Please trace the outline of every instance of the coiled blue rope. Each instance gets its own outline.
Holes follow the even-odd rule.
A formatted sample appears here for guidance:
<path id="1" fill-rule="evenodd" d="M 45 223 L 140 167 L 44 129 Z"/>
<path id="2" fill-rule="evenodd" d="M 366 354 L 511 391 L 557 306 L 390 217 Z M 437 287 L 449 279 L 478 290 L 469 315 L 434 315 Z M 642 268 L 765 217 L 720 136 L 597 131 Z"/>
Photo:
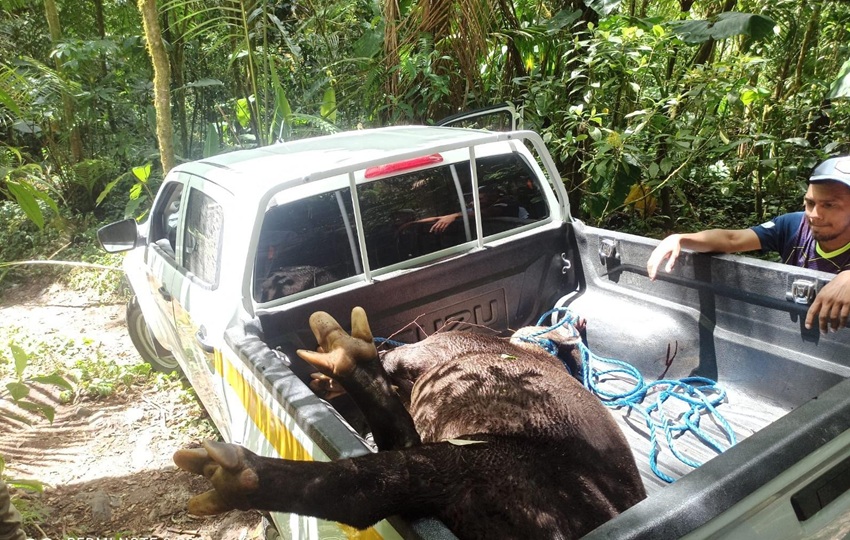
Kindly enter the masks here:
<path id="1" fill-rule="evenodd" d="M 662 379 L 647 384 L 637 368 L 623 361 L 599 356 L 592 352 L 579 338 L 576 343 L 582 357 L 581 378 L 583 385 L 600 398 L 603 404 L 610 408 L 627 407 L 642 415 L 650 434 L 650 448 L 649 461 L 652 471 L 664 481 L 671 483 L 675 480 L 658 468 L 659 445 L 658 436 L 662 434 L 672 454 L 682 462 L 694 468 L 700 467 L 701 463 L 689 458 L 680 452 L 675 443 L 676 438 L 686 432 L 690 432 L 715 451 L 721 453 L 736 443 L 735 431 L 716 408 L 726 397 L 726 392 L 713 380 L 702 377 L 687 377 L 679 380 Z M 558 351 L 553 341 L 540 337 L 561 327 L 573 337 L 580 337 L 575 325 L 579 317 L 566 307 L 557 307 L 543 314 L 537 322 L 543 329 L 520 339 L 538 344 L 551 353 Z M 725 446 L 700 427 L 700 422 L 704 415 L 711 415 L 722 429 L 728 442 Z M 687 410 L 678 422 L 666 415 L 664 405 L 671 398 L 687 404 Z M 625 391 L 614 391 L 603 387 L 604 379 L 615 375 L 620 381 L 631 379 L 631 388 Z M 558 315 L 563 315 L 553 324 L 544 327 L 546 319 Z M 656 399 L 644 408 L 643 403 L 652 393 Z M 611 367 L 601 369 L 600 364 L 606 364 Z"/>

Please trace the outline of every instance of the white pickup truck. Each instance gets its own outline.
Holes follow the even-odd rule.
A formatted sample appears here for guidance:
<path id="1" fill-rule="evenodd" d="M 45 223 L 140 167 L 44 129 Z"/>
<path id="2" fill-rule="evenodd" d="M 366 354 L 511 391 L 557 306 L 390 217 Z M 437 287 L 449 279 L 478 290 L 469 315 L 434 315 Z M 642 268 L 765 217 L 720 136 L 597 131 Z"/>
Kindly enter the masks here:
<path id="1" fill-rule="evenodd" d="M 323 309 L 342 322 L 355 304 L 366 308 L 374 335 L 411 343 L 445 326 L 503 332 L 533 323 L 548 309 L 564 305 L 587 320 L 587 345 L 599 356 L 627 360 L 647 378 L 700 376 L 715 379 L 727 394 L 719 408 L 738 443 L 719 455 L 696 437 L 678 436 L 678 452 L 703 465 L 693 469 L 662 448 L 651 446 L 646 424 L 626 406 L 611 411 L 632 445 L 649 497 L 591 533 L 589 538 L 845 538 L 850 533 L 850 331 L 824 336 L 804 328 L 806 305 L 830 275 L 744 257 L 683 254 L 675 271 L 650 282 L 644 266 L 655 240 L 589 227 L 571 217 L 565 190 L 540 136 L 527 130 L 499 133 L 468 129 L 417 126 L 355 131 L 235 152 L 180 165 L 166 176 L 146 222 L 124 221 L 103 227 L 98 237 L 106 251 L 129 251 L 123 264 L 135 295 L 127 309 L 129 331 L 142 356 L 159 370 L 180 369 L 190 381 L 225 441 L 238 443 L 258 454 L 308 460 L 329 460 L 373 451 L 361 417 L 345 396 L 325 402 L 308 389 L 311 370 L 293 351 L 316 346 L 307 323 L 310 313 Z M 453 538 L 452 532 L 435 519 L 411 522 L 393 517 L 360 534 L 370 538 Z M 351 534 L 351 528 L 295 515 L 272 514 L 270 518 L 283 537 L 324 538 Z M 723 431 L 706 419 L 704 427 L 723 441 Z"/>

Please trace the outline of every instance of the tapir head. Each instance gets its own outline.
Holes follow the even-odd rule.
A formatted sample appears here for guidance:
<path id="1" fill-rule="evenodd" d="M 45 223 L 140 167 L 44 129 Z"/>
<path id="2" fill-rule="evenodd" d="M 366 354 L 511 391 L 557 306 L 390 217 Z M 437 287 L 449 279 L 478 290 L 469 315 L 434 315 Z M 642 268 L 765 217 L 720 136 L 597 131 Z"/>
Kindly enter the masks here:
<path id="1" fill-rule="evenodd" d="M 311 288 L 329 283 L 336 279 L 323 268 L 312 266 L 293 266 L 291 267 L 283 267 L 270 274 L 261 284 L 261 298 L 263 302 L 297 293 Z"/>
<path id="2" fill-rule="evenodd" d="M 581 379 L 582 359 L 581 346 L 583 339 L 582 333 L 584 329 L 583 325 L 577 324 L 576 326 L 564 325 L 552 329 L 540 326 L 529 326 L 518 329 L 510 338 L 511 343 L 526 348 L 541 348 L 558 358 L 574 377 Z"/>

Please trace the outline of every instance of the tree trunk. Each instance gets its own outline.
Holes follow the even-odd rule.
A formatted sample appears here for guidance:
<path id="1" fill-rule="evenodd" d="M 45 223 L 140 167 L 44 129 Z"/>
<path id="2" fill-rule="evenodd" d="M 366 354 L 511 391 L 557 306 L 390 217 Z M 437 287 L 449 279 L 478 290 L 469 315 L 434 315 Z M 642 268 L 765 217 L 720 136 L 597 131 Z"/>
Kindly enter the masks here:
<path id="1" fill-rule="evenodd" d="M 94 0 L 95 12 L 95 19 L 99 37 L 104 41 L 106 38 L 106 33 L 104 17 L 104 11 L 103 0 Z M 117 135 L 117 127 L 115 122 L 113 110 L 111 102 L 107 100 L 104 104 L 106 108 L 107 121 L 110 128 L 110 132 L 114 135 Z M 100 64 L 101 77 L 105 80 L 108 76 L 108 72 L 106 60 L 102 57 Z M 107 142 L 104 140 L 104 144 Z"/>
<path id="2" fill-rule="evenodd" d="M 785 86 L 792 61 L 792 54 L 786 54 L 778 71 L 776 78 L 776 82 L 773 94 L 773 99 L 775 102 L 779 102 L 784 94 Z M 790 34 L 788 42 L 793 43 L 796 39 L 796 25 L 789 29 Z"/>
<path id="3" fill-rule="evenodd" d="M 177 23 L 166 16 L 164 34 L 168 42 L 172 44 L 170 59 L 170 67 L 174 83 L 177 90 L 174 99 L 177 110 L 177 117 L 180 134 L 180 153 L 187 159 L 190 155 L 190 150 L 186 102 L 185 73 L 185 42 L 183 38 L 183 28 L 173 28 Z"/>
<path id="4" fill-rule="evenodd" d="M 798 91 L 802 85 L 803 68 L 805 63 L 806 56 L 810 49 L 814 48 L 813 44 L 817 39 L 820 18 L 822 5 L 821 2 L 814 2 L 814 8 L 805 33 L 800 49 L 795 71 L 795 78 L 793 86 L 793 91 Z"/>
<path id="5" fill-rule="evenodd" d="M 82 160 L 83 154 L 82 139 L 78 129 L 75 124 L 75 119 L 74 104 L 70 95 L 63 93 L 63 118 L 64 127 L 68 130 L 70 137 L 70 147 L 72 159 L 72 163 L 76 163 Z M 59 15 L 55 0 L 44 0 L 45 11 L 52 43 L 55 46 L 61 38 L 61 28 Z M 60 59 L 56 58 L 54 59 L 57 72 L 62 73 L 62 65 Z"/>
<path id="6" fill-rule="evenodd" d="M 384 40 L 384 55 L 385 69 L 388 76 L 386 82 L 385 90 L 387 109 L 385 120 L 391 119 L 394 114 L 395 106 L 391 98 L 398 95 L 398 90 L 400 83 L 400 77 L 397 68 L 400 64 L 399 49 L 399 38 L 398 33 L 401 15 L 397 0 L 386 0 L 383 4 L 383 15 L 385 23 Z"/>
<path id="7" fill-rule="evenodd" d="M 149 53 L 151 57 L 154 71 L 154 102 L 156 113 L 156 130 L 164 176 L 175 164 L 175 158 L 173 140 L 173 128 L 171 116 L 170 95 L 170 69 L 168 56 L 164 46 L 157 11 L 156 0 L 138 0 L 138 7 L 142 15 L 144 29 Z"/>

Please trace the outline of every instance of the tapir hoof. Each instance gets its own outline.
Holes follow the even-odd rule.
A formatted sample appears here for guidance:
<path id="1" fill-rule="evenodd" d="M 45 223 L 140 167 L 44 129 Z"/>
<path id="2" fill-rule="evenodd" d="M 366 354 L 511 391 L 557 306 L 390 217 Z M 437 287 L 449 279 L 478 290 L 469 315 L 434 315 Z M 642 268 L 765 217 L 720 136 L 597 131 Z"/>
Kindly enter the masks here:
<path id="1" fill-rule="evenodd" d="M 176 451 L 172 459 L 179 468 L 206 477 L 213 485 L 214 489 L 193 497 L 188 502 L 188 513 L 201 516 L 218 514 L 234 509 L 247 509 L 251 507 L 248 497 L 259 489 L 259 478 L 256 471 L 246 463 L 245 454 L 246 450 L 236 445 L 209 441 L 204 441 L 204 448 L 184 449 Z"/>
<path id="2" fill-rule="evenodd" d="M 357 365 L 372 362 L 378 362 L 378 355 L 365 311 L 360 307 L 356 307 L 352 310 L 351 321 L 352 330 L 350 336 L 332 316 L 324 312 L 315 312 L 310 318 L 309 323 L 319 346 L 319 351 L 311 351 L 300 349 L 296 352 L 300 357 L 314 366 L 322 373 L 330 377 L 345 378 L 353 373 Z"/>

